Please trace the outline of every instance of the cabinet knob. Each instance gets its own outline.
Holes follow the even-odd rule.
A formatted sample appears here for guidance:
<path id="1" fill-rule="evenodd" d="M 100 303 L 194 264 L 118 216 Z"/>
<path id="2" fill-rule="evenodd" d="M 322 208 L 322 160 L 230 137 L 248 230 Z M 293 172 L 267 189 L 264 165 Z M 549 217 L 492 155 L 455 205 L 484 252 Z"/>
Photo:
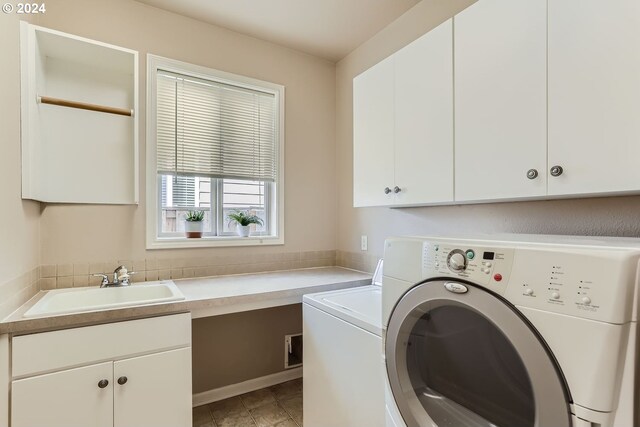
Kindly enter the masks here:
<path id="1" fill-rule="evenodd" d="M 125 376 L 120 376 L 117 381 L 119 385 L 125 385 L 128 380 L 129 379 Z"/>
<path id="2" fill-rule="evenodd" d="M 388 187 L 385 187 L 384 192 L 386 194 L 392 193 L 391 192 L 392 190 Z"/>
<path id="3" fill-rule="evenodd" d="M 397 194 L 397 193 L 401 192 L 401 188 L 397 186 L 395 186 L 393 190 L 393 192 Z"/>
<path id="4" fill-rule="evenodd" d="M 535 169 L 529 169 L 527 172 L 527 178 L 532 180 L 538 177 L 538 171 Z"/>
<path id="5" fill-rule="evenodd" d="M 107 387 L 109 383 L 109 381 L 105 379 L 103 379 L 98 382 L 98 387 L 102 389 Z"/>
<path id="6" fill-rule="evenodd" d="M 555 177 L 562 175 L 563 171 L 563 168 L 560 166 L 556 165 L 556 166 L 551 167 L 550 172 L 551 175 Z"/>

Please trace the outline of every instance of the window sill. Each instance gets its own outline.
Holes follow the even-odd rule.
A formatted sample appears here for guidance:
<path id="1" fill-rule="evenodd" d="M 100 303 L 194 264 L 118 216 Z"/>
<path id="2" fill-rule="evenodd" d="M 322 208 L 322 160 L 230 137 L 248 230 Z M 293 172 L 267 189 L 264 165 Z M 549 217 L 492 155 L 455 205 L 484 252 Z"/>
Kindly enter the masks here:
<path id="1" fill-rule="evenodd" d="M 159 238 L 147 242 L 147 249 L 164 249 L 187 248 L 222 247 L 257 246 L 284 245 L 284 237 L 268 236 L 256 236 L 244 237 L 230 236 L 228 237 L 214 237 L 192 238 L 177 237 Z"/>

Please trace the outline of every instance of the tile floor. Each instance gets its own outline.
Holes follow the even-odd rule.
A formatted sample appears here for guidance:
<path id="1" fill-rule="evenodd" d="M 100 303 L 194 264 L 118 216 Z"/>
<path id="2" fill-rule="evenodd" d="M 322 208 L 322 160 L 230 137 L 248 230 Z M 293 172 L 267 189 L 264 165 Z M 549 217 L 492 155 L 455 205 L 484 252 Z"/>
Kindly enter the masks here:
<path id="1" fill-rule="evenodd" d="M 302 379 L 297 379 L 235 397 L 193 408 L 193 427 L 303 427 L 302 408 Z"/>

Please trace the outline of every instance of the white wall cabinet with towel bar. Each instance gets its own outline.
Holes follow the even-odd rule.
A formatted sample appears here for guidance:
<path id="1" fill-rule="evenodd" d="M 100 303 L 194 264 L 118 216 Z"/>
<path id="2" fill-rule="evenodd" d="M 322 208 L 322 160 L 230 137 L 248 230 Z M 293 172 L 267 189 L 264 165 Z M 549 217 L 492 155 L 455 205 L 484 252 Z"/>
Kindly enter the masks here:
<path id="1" fill-rule="evenodd" d="M 22 187 L 22 198 L 46 202 L 120 204 L 137 204 L 138 198 L 138 52 L 21 22 L 21 79 Z"/>

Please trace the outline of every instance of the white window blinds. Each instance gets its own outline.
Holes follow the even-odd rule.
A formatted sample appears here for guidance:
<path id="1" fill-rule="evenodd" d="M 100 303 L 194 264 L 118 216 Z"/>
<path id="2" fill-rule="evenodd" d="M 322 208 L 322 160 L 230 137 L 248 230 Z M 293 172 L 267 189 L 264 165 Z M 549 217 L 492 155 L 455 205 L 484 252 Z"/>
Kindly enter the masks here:
<path id="1" fill-rule="evenodd" d="M 163 174 L 270 181 L 276 181 L 276 100 L 274 94 L 158 70 L 157 87 L 157 172 Z"/>

